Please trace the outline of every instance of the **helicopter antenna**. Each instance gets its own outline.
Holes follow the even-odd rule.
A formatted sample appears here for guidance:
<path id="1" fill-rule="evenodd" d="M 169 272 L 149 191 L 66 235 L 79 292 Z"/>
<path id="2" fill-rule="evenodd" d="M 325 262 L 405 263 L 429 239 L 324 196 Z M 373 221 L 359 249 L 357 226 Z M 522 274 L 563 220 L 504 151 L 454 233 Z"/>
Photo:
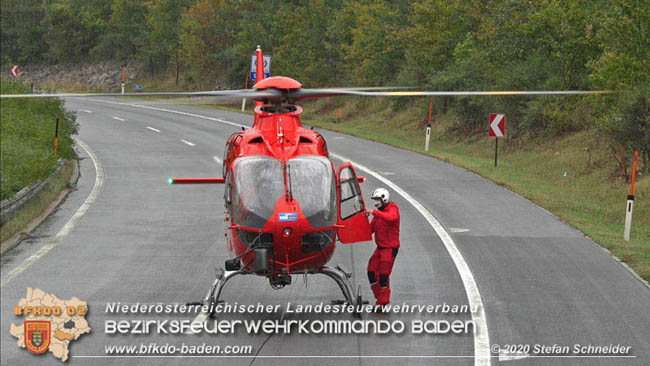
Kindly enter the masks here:
<path id="1" fill-rule="evenodd" d="M 290 166 L 287 162 L 286 164 L 287 176 L 288 183 L 287 194 L 287 201 L 293 201 L 292 190 L 291 173 Z"/>
<path id="2" fill-rule="evenodd" d="M 257 45 L 256 52 L 256 81 L 255 79 L 256 84 L 264 79 L 264 68 L 263 53 L 260 45 Z M 255 105 L 256 107 L 265 105 L 263 101 L 256 100 Z M 257 112 L 254 117 L 254 125 L 256 125 L 258 117 Z"/>

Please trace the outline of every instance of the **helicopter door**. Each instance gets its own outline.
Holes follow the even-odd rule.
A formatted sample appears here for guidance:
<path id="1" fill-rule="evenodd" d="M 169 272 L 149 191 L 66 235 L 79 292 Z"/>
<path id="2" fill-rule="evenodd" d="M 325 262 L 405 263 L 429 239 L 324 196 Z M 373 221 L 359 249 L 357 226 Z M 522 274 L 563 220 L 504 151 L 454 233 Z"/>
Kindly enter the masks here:
<path id="1" fill-rule="evenodd" d="M 363 200 L 362 193 L 353 166 L 349 162 L 341 165 L 338 170 L 339 192 L 339 213 L 338 224 L 343 227 L 338 227 L 338 234 L 340 241 L 344 244 L 367 241 L 372 240 L 369 221 L 365 213 L 365 204 Z"/>

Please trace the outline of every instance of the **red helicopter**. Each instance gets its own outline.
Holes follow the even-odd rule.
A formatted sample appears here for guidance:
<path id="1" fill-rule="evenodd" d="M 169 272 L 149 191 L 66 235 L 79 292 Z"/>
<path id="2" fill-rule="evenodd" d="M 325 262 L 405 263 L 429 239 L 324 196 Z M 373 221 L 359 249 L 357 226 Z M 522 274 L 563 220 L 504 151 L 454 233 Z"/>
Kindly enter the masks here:
<path id="1" fill-rule="evenodd" d="M 237 275 L 254 274 L 267 277 L 272 287 L 278 290 L 291 282 L 291 274 L 323 274 L 333 279 L 339 286 L 348 304 L 359 305 L 362 301 L 360 290 L 355 295 L 349 279 L 352 275 L 339 267 L 326 266 L 334 253 L 337 237 L 344 244 L 367 241 L 372 239 L 360 185 L 366 179 L 358 177 L 351 163 L 344 163 L 336 169 L 329 157 L 326 141 L 318 132 L 303 127 L 299 117 L 303 109 L 293 103 L 297 100 L 323 96 L 321 91 L 295 92 L 303 90 L 300 83 L 288 77 L 272 77 L 263 79 L 262 50 L 257 48 L 257 82 L 253 88 L 258 91 L 271 91 L 256 97 L 254 126 L 231 135 L 226 144 L 223 162 L 223 178 L 171 178 L 170 184 L 212 183 L 225 184 L 226 234 L 228 249 L 233 257 L 225 262 L 225 271 L 218 271 L 217 277 L 203 300 L 203 305 L 219 303 L 222 289 L 229 279 Z M 336 91 L 324 90 L 328 96 Z"/>
<path id="2" fill-rule="evenodd" d="M 350 282 L 351 274 L 340 267 L 326 266 L 334 252 L 337 239 L 345 244 L 372 240 L 360 184 L 366 179 L 358 176 L 350 163 L 344 163 L 336 169 L 329 156 L 326 142 L 320 134 L 303 126 L 300 120 L 302 108 L 294 103 L 302 100 L 343 95 L 358 96 L 558 95 L 609 93 L 601 91 L 380 91 L 400 88 L 361 88 L 307 89 L 294 79 L 279 76 L 264 79 L 262 49 L 257 46 L 257 81 L 253 89 L 193 92 L 133 93 L 91 93 L 23 94 L 1 95 L 2 98 L 104 96 L 222 96 L 252 98 L 256 103 L 253 127 L 232 134 L 226 144 L 222 178 L 170 178 L 171 184 L 225 184 L 226 232 L 227 246 L 232 258 L 225 262 L 225 271 L 221 268 L 201 304 L 210 306 L 219 302 L 223 286 L 236 275 L 254 274 L 268 278 L 271 286 L 277 290 L 291 283 L 291 276 L 298 274 L 324 274 L 337 283 L 345 298 L 342 302 L 355 306 L 363 303 L 360 288 L 355 292 Z"/>

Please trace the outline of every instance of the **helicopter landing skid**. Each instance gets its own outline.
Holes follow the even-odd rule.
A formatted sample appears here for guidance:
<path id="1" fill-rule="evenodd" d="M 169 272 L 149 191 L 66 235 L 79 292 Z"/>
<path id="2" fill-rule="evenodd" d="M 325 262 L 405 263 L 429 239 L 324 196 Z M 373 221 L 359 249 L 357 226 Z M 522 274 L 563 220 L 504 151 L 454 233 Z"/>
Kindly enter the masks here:
<path id="1" fill-rule="evenodd" d="M 351 276 L 351 274 L 345 271 L 339 266 L 334 268 L 327 266 L 322 266 L 316 273 L 324 274 L 332 279 L 336 282 L 343 294 L 345 299 L 343 300 L 336 300 L 333 302 L 340 304 L 346 303 L 352 305 L 358 305 L 355 298 L 353 294 L 352 286 L 349 279 Z"/>
<path id="2" fill-rule="evenodd" d="M 215 305 L 219 303 L 222 290 L 226 283 L 234 276 L 239 275 L 249 274 L 251 273 L 242 270 L 228 271 L 218 268 L 216 272 L 216 277 L 211 286 L 208 292 L 202 301 L 203 305 L 210 306 L 212 312 L 214 310 L 212 305 Z"/>
<path id="3" fill-rule="evenodd" d="M 338 266 L 334 268 L 327 266 L 323 266 L 317 270 L 308 272 L 310 274 L 323 274 L 334 280 L 339 287 L 345 299 L 332 301 L 333 303 L 340 304 L 346 304 L 357 307 L 369 302 L 362 300 L 361 291 L 361 285 L 359 285 L 355 296 L 350 280 L 351 274 Z M 203 299 L 202 304 L 209 306 L 212 314 L 214 310 L 214 305 L 224 301 L 220 299 L 223 288 L 230 279 L 238 275 L 253 274 L 244 270 L 226 271 L 218 267 L 215 279 L 206 295 Z M 356 309 L 353 315 L 358 316 Z"/>
<path id="4" fill-rule="evenodd" d="M 359 307 L 364 304 L 368 304 L 367 300 L 363 301 L 361 293 L 361 285 L 358 286 L 356 296 L 354 296 L 353 289 L 350 281 L 351 273 L 347 272 L 339 266 L 335 268 L 327 266 L 322 266 L 317 273 L 321 273 L 331 278 L 337 283 L 345 298 L 345 300 L 333 300 L 332 303 L 337 304 L 344 304 L 353 305 L 355 308 L 353 314 L 356 318 L 360 316 Z"/>

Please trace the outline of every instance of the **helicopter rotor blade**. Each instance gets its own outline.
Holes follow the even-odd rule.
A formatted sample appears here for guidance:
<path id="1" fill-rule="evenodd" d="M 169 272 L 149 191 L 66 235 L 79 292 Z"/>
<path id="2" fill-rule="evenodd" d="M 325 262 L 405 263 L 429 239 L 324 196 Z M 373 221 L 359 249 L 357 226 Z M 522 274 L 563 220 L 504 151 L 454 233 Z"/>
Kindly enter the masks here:
<path id="1" fill-rule="evenodd" d="M 396 86 L 392 87 L 388 86 L 386 87 L 342 87 L 322 88 L 315 89 L 322 91 L 337 91 L 341 90 L 356 91 L 370 91 L 393 90 L 400 90 L 415 89 L 418 87 L 406 86 Z M 313 90 L 311 89 L 303 89 L 306 90 Z"/>
<path id="2" fill-rule="evenodd" d="M 243 89 L 239 90 L 225 90 L 211 91 L 189 92 L 160 92 L 138 93 L 56 93 L 30 94 L 4 94 L 0 95 L 1 98 L 39 98 L 62 97 L 152 97 L 180 97 L 184 96 L 189 97 L 231 97 L 255 99 L 277 98 L 285 96 L 282 91 L 275 89 L 266 89 L 262 90 L 248 89 Z"/>
<path id="3" fill-rule="evenodd" d="M 33 94 L 1 94 L 0 98 L 38 98 L 61 97 L 171 97 L 224 97 L 254 99 L 260 101 L 268 101 L 272 103 L 281 103 L 287 101 L 293 102 L 310 99 L 340 96 L 372 96 L 379 97 L 430 96 L 478 96 L 539 95 L 590 95 L 615 93 L 611 91 L 595 91 L 577 90 L 555 91 L 404 91 L 400 89 L 414 89 L 411 87 L 362 87 L 356 88 L 280 89 L 275 88 L 257 89 L 222 90 L 191 92 L 162 92 L 140 93 L 55 93 Z"/>
<path id="4" fill-rule="evenodd" d="M 289 98 L 296 101 L 309 99 L 339 96 L 381 96 L 385 97 L 398 96 L 496 96 L 519 95 L 583 95 L 606 94 L 614 93 L 611 91 L 590 91 L 578 90 L 556 91 L 369 91 L 345 89 L 299 89 L 289 92 Z"/>

